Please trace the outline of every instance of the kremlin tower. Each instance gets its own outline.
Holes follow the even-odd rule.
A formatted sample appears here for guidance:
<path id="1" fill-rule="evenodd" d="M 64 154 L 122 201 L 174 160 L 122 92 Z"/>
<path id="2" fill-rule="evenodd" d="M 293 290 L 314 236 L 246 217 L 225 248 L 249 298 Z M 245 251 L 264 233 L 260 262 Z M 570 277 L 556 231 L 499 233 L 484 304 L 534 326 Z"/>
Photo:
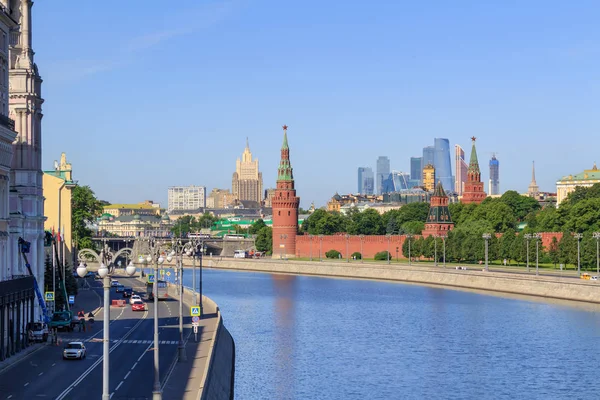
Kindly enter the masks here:
<path id="1" fill-rule="evenodd" d="M 461 202 L 465 204 L 480 204 L 487 196 L 483 189 L 484 185 L 481 181 L 481 175 L 477 156 L 475 143 L 476 141 L 476 137 L 472 137 L 472 150 L 469 164 L 467 172 L 467 180 L 465 184 Z"/>
<path id="2" fill-rule="evenodd" d="M 421 234 L 425 238 L 432 235 L 435 236 L 446 236 L 450 230 L 454 227 L 448 207 L 449 200 L 440 181 L 438 181 L 433 195 L 430 201 L 430 208 L 427 220 L 425 222 L 425 228 Z"/>
<path id="3" fill-rule="evenodd" d="M 299 197 L 296 196 L 296 191 L 294 187 L 294 178 L 289 156 L 289 150 L 287 136 L 287 124 L 283 126 L 284 133 L 283 144 L 281 150 L 281 158 L 278 170 L 278 175 L 275 192 L 272 198 L 273 232 L 272 240 L 273 246 L 273 258 L 288 258 L 295 257 L 296 249 L 296 237 L 298 230 L 298 219 Z"/>

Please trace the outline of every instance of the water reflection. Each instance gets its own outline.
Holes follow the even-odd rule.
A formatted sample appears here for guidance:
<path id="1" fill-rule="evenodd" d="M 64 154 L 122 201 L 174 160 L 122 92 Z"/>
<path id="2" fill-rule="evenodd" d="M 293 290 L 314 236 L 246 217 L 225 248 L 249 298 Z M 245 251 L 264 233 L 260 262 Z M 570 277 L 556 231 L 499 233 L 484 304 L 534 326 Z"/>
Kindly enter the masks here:
<path id="1" fill-rule="evenodd" d="M 275 381 L 276 385 L 277 399 L 293 399 L 295 367 L 294 358 L 296 338 L 295 325 L 296 327 L 295 304 L 294 300 L 296 292 L 297 277 L 293 275 L 283 275 L 273 274 L 272 280 L 276 297 L 275 302 L 275 355 L 277 364 Z"/>

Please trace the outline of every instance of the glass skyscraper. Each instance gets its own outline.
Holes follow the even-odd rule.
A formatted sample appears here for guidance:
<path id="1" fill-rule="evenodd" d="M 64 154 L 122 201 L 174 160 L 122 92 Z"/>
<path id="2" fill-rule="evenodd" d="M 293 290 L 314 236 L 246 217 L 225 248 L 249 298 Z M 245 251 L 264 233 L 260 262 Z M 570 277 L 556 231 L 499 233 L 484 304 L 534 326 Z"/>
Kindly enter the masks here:
<path id="1" fill-rule="evenodd" d="M 374 194 L 374 176 L 372 168 L 368 167 L 358 167 L 358 193 L 361 194 L 370 195 Z"/>
<path id="2" fill-rule="evenodd" d="M 465 154 L 463 150 L 460 145 L 455 145 L 455 191 L 458 196 L 462 195 L 464 189 L 464 185 L 467 180 L 468 165 L 465 160 Z"/>
<path id="3" fill-rule="evenodd" d="M 409 189 L 410 176 L 408 173 L 400 172 L 393 171 L 393 172 L 389 174 L 388 178 L 384 180 L 383 185 L 383 193 L 389 193 L 396 192 Z"/>
<path id="4" fill-rule="evenodd" d="M 489 163 L 490 174 L 489 191 L 489 195 L 500 195 L 499 168 L 499 161 L 494 154 Z"/>
<path id="5" fill-rule="evenodd" d="M 435 168 L 436 181 L 440 181 L 443 187 L 446 192 L 454 192 L 454 184 L 451 163 L 452 165 L 450 150 L 449 140 L 445 138 L 434 138 L 434 159 L 433 164 Z"/>
<path id="6" fill-rule="evenodd" d="M 422 175 L 422 157 L 411 157 L 410 160 L 410 180 L 420 182 Z"/>
<path id="7" fill-rule="evenodd" d="M 428 146 L 423 148 L 423 154 L 421 160 L 421 171 L 420 175 L 422 175 L 422 172 L 425 167 L 429 164 L 434 165 L 434 158 L 435 150 L 433 146 Z"/>
<path id="8" fill-rule="evenodd" d="M 377 160 L 376 167 L 376 184 L 377 194 L 383 194 L 383 183 L 388 177 L 390 173 L 390 161 L 388 157 L 384 156 L 379 156 Z"/>

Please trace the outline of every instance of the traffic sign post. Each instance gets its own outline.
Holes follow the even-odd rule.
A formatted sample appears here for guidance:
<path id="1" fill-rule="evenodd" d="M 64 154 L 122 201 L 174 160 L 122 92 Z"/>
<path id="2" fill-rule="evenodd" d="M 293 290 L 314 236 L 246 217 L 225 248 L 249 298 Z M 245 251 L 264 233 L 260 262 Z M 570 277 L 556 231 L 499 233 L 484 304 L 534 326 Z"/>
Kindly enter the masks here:
<path id="1" fill-rule="evenodd" d="M 198 336 L 197 338 L 198 330 L 198 325 L 196 324 L 193 325 L 193 330 L 195 337 L 195 342 L 198 342 Z"/>
<path id="2" fill-rule="evenodd" d="M 147 283 L 151 283 L 153 284 L 155 280 L 154 278 L 155 278 L 154 274 L 147 274 Z"/>
<path id="3" fill-rule="evenodd" d="M 50 302 L 54 302 L 55 300 L 54 292 L 52 291 L 47 291 L 49 292 L 45 292 L 45 301 Z"/>
<path id="4" fill-rule="evenodd" d="M 200 307 L 198 306 L 193 306 L 191 307 L 190 308 L 190 315 L 193 317 L 198 316 L 196 317 L 200 317 L 201 316 L 200 311 Z"/>
<path id="5" fill-rule="evenodd" d="M 198 324 L 200 320 L 200 317 L 198 316 L 193 316 L 192 319 L 193 324 Z"/>
<path id="6" fill-rule="evenodd" d="M 68 301 L 70 305 L 73 305 L 75 302 L 75 296 L 73 295 L 69 295 L 69 297 Z"/>

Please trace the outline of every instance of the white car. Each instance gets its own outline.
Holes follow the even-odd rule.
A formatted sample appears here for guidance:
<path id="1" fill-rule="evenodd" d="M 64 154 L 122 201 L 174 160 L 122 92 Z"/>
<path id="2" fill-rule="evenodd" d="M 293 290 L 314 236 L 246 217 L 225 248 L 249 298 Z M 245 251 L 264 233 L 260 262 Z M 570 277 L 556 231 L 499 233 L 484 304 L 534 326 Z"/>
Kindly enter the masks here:
<path id="1" fill-rule="evenodd" d="M 592 275 L 591 280 L 598 280 L 598 276 L 593 276 Z"/>
<path id="2" fill-rule="evenodd" d="M 130 299 L 130 306 L 132 303 L 133 305 L 136 300 L 142 301 L 141 297 L 138 295 L 132 295 Z"/>
<path id="3" fill-rule="evenodd" d="M 69 342 L 65 347 L 63 351 L 63 359 L 76 359 L 83 360 L 86 356 L 86 348 L 82 342 Z"/>

